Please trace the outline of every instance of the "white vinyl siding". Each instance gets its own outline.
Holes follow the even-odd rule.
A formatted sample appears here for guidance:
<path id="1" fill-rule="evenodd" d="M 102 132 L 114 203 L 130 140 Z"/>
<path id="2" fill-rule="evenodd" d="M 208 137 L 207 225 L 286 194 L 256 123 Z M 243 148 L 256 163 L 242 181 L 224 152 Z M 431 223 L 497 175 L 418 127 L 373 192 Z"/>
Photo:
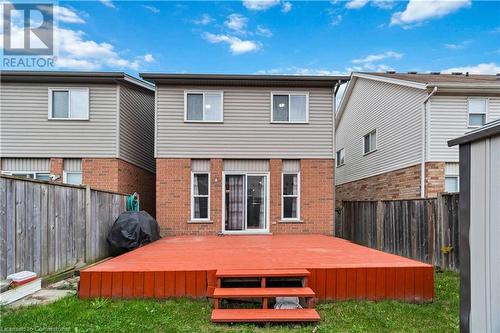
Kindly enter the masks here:
<path id="1" fill-rule="evenodd" d="M 258 173 L 263 172 L 269 172 L 269 160 L 223 160 L 223 171 L 228 172 L 254 172 Z"/>
<path id="2" fill-rule="evenodd" d="M 452 139 L 462 136 L 471 129 L 468 125 L 468 103 L 469 97 L 465 95 L 461 96 L 447 96 L 435 95 L 429 100 L 430 114 L 429 143 L 428 161 L 458 162 L 459 158 L 458 150 L 458 146 L 448 147 L 447 142 Z M 500 96 L 488 96 L 488 110 L 486 120 L 488 122 L 500 118 Z"/>
<path id="3" fill-rule="evenodd" d="M 342 118 L 336 130 L 336 147 L 345 149 L 348 155 L 343 167 L 337 169 L 335 179 L 337 184 L 341 184 L 410 166 L 420 163 L 422 156 L 422 104 L 426 94 L 425 90 L 365 79 L 357 79 L 354 86 Z M 376 153 L 364 155 L 364 136 L 376 128 L 377 131 Z"/>
<path id="4" fill-rule="evenodd" d="M 158 158 L 238 158 L 255 159 L 278 158 L 333 158 L 333 130 L 332 89 L 319 88 L 309 89 L 309 124 L 278 124 L 270 123 L 272 88 L 246 87 L 213 87 L 224 92 L 224 123 L 184 123 L 184 87 L 173 87 L 158 85 L 157 90 L 157 118 L 156 149 Z"/>
<path id="5" fill-rule="evenodd" d="M 154 155 L 154 92 L 123 85 L 119 86 L 119 101 L 120 105 L 119 124 L 120 133 L 119 138 L 119 154 L 120 158 L 154 173 L 156 169 Z"/>
<path id="6" fill-rule="evenodd" d="M 13 157 L 69 157 L 117 157 L 117 97 L 117 85 L 109 84 L 89 84 L 89 121 L 54 121 L 47 118 L 49 99 L 48 88 L 59 88 L 58 85 L 39 83 L 2 83 L 2 92 L 0 96 L 0 151 L 2 156 Z M 59 86 L 63 88 L 73 87 L 66 84 Z"/>
<path id="7" fill-rule="evenodd" d="M 48 181 L 50 173 L 50 159 L 46 158 L 2 158 L 1 163 L 1 173 L 3 174 L 28 178 Z"/>
<path id="8" fill-rule="evenodd" d="M 82 120 L 89 120 L 89 88 L 84 87 L 70 88 L 61 87 L 59 88 L 48 88 L 49 100 L 48 109 L 49 119 Z"/>

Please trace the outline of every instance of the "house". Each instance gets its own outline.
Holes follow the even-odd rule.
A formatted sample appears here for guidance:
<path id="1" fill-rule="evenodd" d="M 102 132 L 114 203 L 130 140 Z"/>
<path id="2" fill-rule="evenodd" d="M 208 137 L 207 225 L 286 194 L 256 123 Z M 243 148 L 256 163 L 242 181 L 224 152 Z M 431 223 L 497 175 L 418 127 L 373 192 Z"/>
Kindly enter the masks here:
<path id="1" fill-rule="evenodd" d="M 332 235 L 334 215 L 334 104 L 336 89 L 349 78 L 340 76 L 318 77 L 300 76 L 162 74 L 147 73 L 140 76 L 156 85 L 156 120 L 155 139 L 157 211 L 156 216 L 163 233 L 170 235 L 200 235 L 266 233 L 311 233 Z"/>
<path id="2" fill-rule="evenodd" d="M 155 165 L 153 153 L 154 147 L 154 86 L 123 73 L 87 72 L 65 72 L 1 71 L 0 116 L 0 145 L 1 173 L 72 184 L 85 184 L 97 189 L 127 193 L 139 192 L 141 208 L 155 214 Z"/>
<path id="3" fill-rule="evenodd" d="M 436 197 L 440 192 L 457 192 L 459 188 L 458 147 L 447 147 L 447 141 L 500 117 L 500 81 L 498 75 L 471 75 L 467 73 L 441 74 L 437 73 L 425 74 L 411 73 L 405 74 L 389 72 L 387 73 L 353 73 L 336 115 L 336 195 L 337 205 L 343 200 L 380 200 L 426 198 Z"/>
<path id="4" fill-rule="evenodd" d="M 500 120 L 496 120 L 459 138 L 449 141 L 450 146 L 459 145 L 460 162 L 460 211 L 459 216 L 460 228 L 460 328 L 461 332 L 500 332 L 500 275 L 500 243 L 497 238 L 500 233 L 500 214 L 498 208 L 500 201 Z"/>

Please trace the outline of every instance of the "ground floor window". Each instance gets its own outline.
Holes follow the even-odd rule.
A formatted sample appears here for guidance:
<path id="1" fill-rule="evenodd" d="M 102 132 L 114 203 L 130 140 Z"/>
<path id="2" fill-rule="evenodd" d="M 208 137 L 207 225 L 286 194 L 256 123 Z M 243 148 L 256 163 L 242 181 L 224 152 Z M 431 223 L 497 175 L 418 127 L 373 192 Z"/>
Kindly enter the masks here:
<path id="1" fill-rule="evenodd" d="M 455 175 L 451 176 L 445 176 L 445 192 L 451 193 L 455 192 L 459 192 L 459 176 Z"/>
<path id="2" fill-rule="evenodd" d="M 210 201 L 209 190 L 210 186 L 209 181 L 210 178 L 209 173 L 192 173 L 192 186 L 191 190 L 192 196 L 192 201 L 191 208 L 192 206 L 191 217 L 192 220 L 209 220 L 209 211 Z"/>
<path id="3" fill-rule="evenodd" d="M 82 178 L 82 172 L 64 172 L 64 183 L 76 185 L 80 185 L 83 183 Z"/>
<path id="4" fill-rule="evenodd" d="M 3 171 L 2 174 L 9 175 L 17 177 L 32 179 L 40 180 L 45 181 L 49 181 L 50 179 L 50 174 L 47 172 L 29 172 L 9 171 Z"/>
<path id="5" fill-rule="evenodd" d="M 282 182 L 282 219 L 298 220 L 300 216 L 300 173 L 283 173 Z"/>

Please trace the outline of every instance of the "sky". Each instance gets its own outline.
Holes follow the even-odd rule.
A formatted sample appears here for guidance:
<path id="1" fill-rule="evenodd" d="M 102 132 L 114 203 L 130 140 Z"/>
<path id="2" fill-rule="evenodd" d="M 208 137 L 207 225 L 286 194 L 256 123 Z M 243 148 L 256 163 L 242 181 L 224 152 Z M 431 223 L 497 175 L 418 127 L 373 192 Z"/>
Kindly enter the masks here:
<path id="1" fill-rule="evenodd" d="M 493 74 L 500 72 L 500 2 L 460 0 L 452 1 L 398 1 L 382 0 L 322 1 L 286 1 L 279 0 L 257 1 L 198 1 L 194 2 L 152 1 L 64 1 L 54 2 L 57 21 L 55 28 L 56 60 L 53 70 L 123 71 L 136 76 L 141 72 L 188 73 L 279 74 L 325 75 L 347 74 L 353 71 L 439 71 L 443 72 L 468 71 L 472 73 Z"/>

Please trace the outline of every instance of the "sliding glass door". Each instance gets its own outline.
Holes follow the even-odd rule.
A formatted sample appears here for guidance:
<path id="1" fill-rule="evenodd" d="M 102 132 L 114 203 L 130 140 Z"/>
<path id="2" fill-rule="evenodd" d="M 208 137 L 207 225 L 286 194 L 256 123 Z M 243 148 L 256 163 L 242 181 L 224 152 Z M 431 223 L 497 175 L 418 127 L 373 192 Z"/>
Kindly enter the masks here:
<path id="1" fill-rule="evenodd" d="M 239 231 L 243 232 L 262 231 L 267 231 L 267 175 L 251 174 L 231 174 L 225 176 L 225 231 Z"/>

